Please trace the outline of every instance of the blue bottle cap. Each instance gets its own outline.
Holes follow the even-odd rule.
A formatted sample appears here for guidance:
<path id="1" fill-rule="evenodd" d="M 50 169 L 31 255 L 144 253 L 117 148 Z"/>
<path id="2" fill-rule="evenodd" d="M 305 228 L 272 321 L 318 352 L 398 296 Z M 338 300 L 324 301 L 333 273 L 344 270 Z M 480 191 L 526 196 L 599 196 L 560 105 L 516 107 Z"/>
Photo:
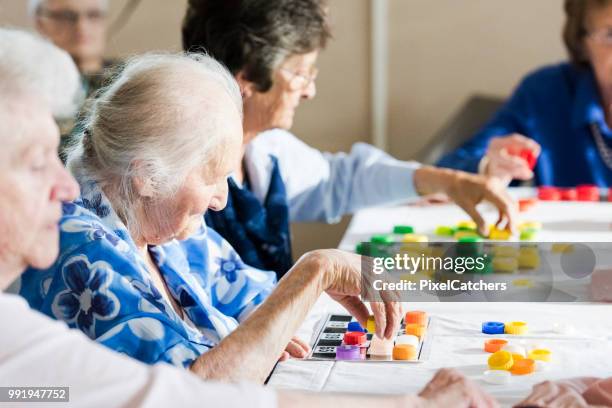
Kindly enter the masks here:
<path id="1" fill-rule="evenodd" d="M 484 322 L 482 325 L 482 333 L 487 334 L 504 334 L 505 324 L 501 322 Z"/>
<path id="2" fill-rule="evenodd" d="M 359 322 L 353 321 L 348 323 L 347 330 L 349 332 L 366 332 Z"/>

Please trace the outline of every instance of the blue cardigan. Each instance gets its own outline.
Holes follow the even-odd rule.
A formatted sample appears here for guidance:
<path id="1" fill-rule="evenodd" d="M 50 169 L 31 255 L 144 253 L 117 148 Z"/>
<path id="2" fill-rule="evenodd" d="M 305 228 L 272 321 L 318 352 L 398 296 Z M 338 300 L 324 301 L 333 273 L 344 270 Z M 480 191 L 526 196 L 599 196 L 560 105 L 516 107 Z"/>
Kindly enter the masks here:
<path id="1" fill-rule="evenodd" d="M 528 75 L 520 84 L 506 104 L 501 108 L 479 133 L 458 149 L 448 154 L 439 161 L 438 165 L 477 173 L 478 164 L 484 154 L 491 138 L 514 133 L 519 133 L 532 138 L 542 146 L 542 153 L 534 170 L 536 185 L 552 185 L 566 187 L 582 184 L 594 184 L 604 187 L 612 185 L 612 172 L 604 163 L 597 149 L 591 130 L 590 125 L 595 124 L 600 130 L 605 142 L 612 147 L 612 132 L 606 123 L 594 75 L 591 69 L 580 68 L 565 63 L 542 68 Z"/>

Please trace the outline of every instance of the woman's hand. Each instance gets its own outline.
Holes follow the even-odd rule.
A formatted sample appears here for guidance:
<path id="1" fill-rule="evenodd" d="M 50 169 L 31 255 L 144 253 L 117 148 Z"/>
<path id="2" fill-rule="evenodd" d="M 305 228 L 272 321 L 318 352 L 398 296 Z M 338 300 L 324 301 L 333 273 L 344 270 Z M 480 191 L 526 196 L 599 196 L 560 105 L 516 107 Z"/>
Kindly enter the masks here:
<path id="1" fill-rule="evenodd" d="M 514 134 L 506 136 L 493 138 L 489 145 L 484 159 L 482 171 L 484 175 L 497 178 L 507 185 L 514 179 L 523 180 L 528 180 L 533 178 L 533 172 L 529 162 L 532 158 L 534 164 L 541 151 L 540 145 L 532 139 L 519 134 Z M 530 156 L 528 161 L 525 156 Z"/>
<path id="2" fill-rule="evenodd" d="M 384 291 L 372 293 L 371 273 L 362 273 L 362 266 L 372 259 L 354 254 L 334 249 L 316 250 L 304 256 L 314 258 L 322 273 L 321 279 L 322 289 L 338 302 L 365 327 L 370 312 L 360 297 L 362 290 L 367 291 L 382 301 L 369 302 L 376 324 L 376 335 L 390 339 L 397 334 L 401 322 L 402 312 L 398 292 Z"/>
<path id="3" fill-rule="evenodd" d="M 477 385 L 470 381 L 457 371 L 453 369 L 441 369 L 436 373 L 432 379 L 418 395 L 424 400 L 425 407 L 464 407 L 469 408 L 474 407 L 478 408 L 483 407 L 497 407 L 498 405 L 494 399 L 482 390 Z"/>
<path id="4" fill-rule="evenodd" d="M 578 379 L 554 382 L 548 381 L 543 382 L 534 386 L 531 394 L 524 400 L 520 403 L 515 407 L 529 407 L 572 408 L 588 407 L 589 405 L 581 395 L 590 385 L 598 380 L 597 378 L 581 378 Z"/>
<path id="5" fill-rule="evenodd" d="M 446 169 L 424 166 L 416 171 L 414 180 L 417 191 L 422 195 L 437 193 L 444 193 L 465 211 L 476 223 L 480 234 L 487 235 L 485 220 L 475 207 L 481 202 L 487 201 L 494 205 L 500 212 L 496 223 L 497 227 L 504 223 L 506 228 L 514 231 L 517 209 L 516 203 L 506 191 L 506 187 L 499 179 Z"/>
<path id="6" fill-rule="evenodd" d="M 294 336 L 287 345 L 286 349 L 284 350 L 279 359 L 279 361 L 284 361 L 290 358 L 295 358 L 302 359 L 306 357 L 310 353 L 311 349 L 309 345 L 305 342 L 296 336 Z"/>

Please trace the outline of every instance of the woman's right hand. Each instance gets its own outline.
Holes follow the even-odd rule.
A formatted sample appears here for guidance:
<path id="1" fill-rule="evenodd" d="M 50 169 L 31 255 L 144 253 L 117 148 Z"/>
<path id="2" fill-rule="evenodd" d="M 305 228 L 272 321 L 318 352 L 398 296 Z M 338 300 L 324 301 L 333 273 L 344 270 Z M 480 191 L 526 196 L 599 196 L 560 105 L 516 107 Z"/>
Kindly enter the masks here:
<path id="1" fill-rule="evenodd" d="M 514 230 L 518 209 L 516 203 L 509 195 L 504 184 L 496 178 L 479 175 L 449 169 L 424 166 L 415 171 L 414 180 L 415 186 L 420 195 L 426 195 L 437 193 L 444 193 L 459 206 L 474 220 L 481 235 L 487 235 L 486 221 L 478 210 L 477 205 L 486 200 L 498 209 L 498 218 L 495 225 L 501 227 L 503 223 L 505 228 Z"/>
<path id="2" fill-rule="evenodd" d="M 370 279 L 372 273 L 362 273 L 362 261 L 368 262 L 368 258 L 363 258 L 356 254 L 334 249 L 325 249 L 310 252 L 303 256 L 296 265 L 302 262 L 312 262 L 312 267 L 320 270 L 320 278 L 321 290 L 324 291 L 340 304 L 365 327 L 368 318 L 370 314 L 366 305 L 360 297 L 363 289 L 372 291 Z M 380 291 L 375 294 L 383 301 L 369 303 L 376 323 L 376 335 L 381 338 L 392 338 L 398 332 L 402 316 L 401 304 L 397 292 L 385 291 Z M 364 283 L 367 287 L 363 287 Z"/>
<path id="3" fill-rule="evenodd" d="M 513 134 L 506 136 L 493 138 L 490 142 L 485 156 L 483 160 L 482 174 L 489 176 L 498 178 L 508 185 L 513 179 L 524 180 L 528 180 L 533 178 L 533 173 L 528 162 L 520 156 L 523 151 L 527 152 L 535 161 L 540 154 L 541 150 L 540 145 L 532 139 L 519 134 Z"/>
<path id="4" fill-rule="evenodd" d="M 480 408 L 498 407 L 498 405 L 496 401 L 479 387 L 457 371 L 453 369 L 441 369 L 436 373 L 432 379 L 418 395 L 423 401 L 425 407 L 462 407 L 469 408 L 473 407 Z"/>

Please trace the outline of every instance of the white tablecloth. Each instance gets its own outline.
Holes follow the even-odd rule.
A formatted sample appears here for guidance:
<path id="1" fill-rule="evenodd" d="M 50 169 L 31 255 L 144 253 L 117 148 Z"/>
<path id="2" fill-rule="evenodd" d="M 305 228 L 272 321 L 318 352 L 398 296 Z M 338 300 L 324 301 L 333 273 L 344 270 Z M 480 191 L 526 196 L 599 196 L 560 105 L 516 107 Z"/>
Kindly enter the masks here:
<path id="1" fill-rule="evenodd" d="M 404 308 L 426 310 L 433 318 L 433 326 L 429 333 L 431 352 L 427 361 L 420 364 L 360 363 L 292 360 L 279 364 L 269 382 L 274 387 L 321 391 L 381 393 L 417 393 L 440 367 L 454 367 L 479 384 L 499 400 L 502 406 L 511 406 L 528 394 L 534 384 L 542 381 L 581 376 L 612 376 L 612 304 L 544 303 L 469 303 L 431 302 L 406 304 Z M 481 323 L 488 320 L 502 321 L 525 320 L 530 326 L 529 335 L 513 340 L 547 347 L 553 351 L 554 360 L 547 371 L 527 376 L 514 376 L 510 385 L 490 385 L 483 382 L 482 375 L 486 368 L 487 353 L 481 350 L 486 336 L 480 332 Z M 541 203 L 533 209 L 520 215 L 523 220 L 540 221 L 545 225 L 538 240 L 554 242 L 612 242 L 612 203 Z M 372 234 L 389 232 L 395 224 L 412 224 L 419 233 L 432 234 L 436 226 L 442 224 L 452 225 L 467 217 L 460 209 L 451 205 L 428 207 L 410 206 L 364 210 L 355 215 L 340 247 L 352 251 L 357 243 L 368 239 Z M 323 295 L 298 333 L 304 339 L 314 340 L 313 334 L 325 313 L 341 312 L 341 307 Z M 574 335 L 564 336 L 553 333 L 552 326 L 555 322 L 571 324 L 577 329 Z M 487 218 L 494 223 L 496 216 L 495 211 L 484 206 Z M 518 190 L 514 194 L 525 195 L 530 191 Z"/>

